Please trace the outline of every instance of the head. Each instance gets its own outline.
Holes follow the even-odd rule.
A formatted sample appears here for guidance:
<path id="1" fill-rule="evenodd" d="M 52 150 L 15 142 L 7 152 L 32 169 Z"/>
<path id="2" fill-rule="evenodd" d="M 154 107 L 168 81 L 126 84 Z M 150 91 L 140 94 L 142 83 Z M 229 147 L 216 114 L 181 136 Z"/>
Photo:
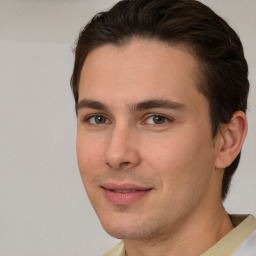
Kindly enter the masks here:
<path id="1" fill-rule="evenodd" d="M 247 104 L 247 97 L 249 88 L 247 63 L 244 57 L 243 48 L 238 36 L 230 26 L 225 21 L 206 6 L 197 1 L 191 0 L 134 0 L 129 1 L 120 1 L 114 7 L 108 11 L 97 14 L 80 33 L 75 51 L 75 63 L 71 83 L 76 105 L 78 101 L 79 82 L 83 65 L 89 53 L 102 45 L 111 44 L 118 46 L 124 45 L 134 38 L 149 39 L 154 39 L 172 46 L 183 46 L 197 59 L 200 70 L 200 81 L 197 86 L 199 91 L 206 97 L 209 103 L 212 134 L 213 138 L 217 134 L 220 124 L 228 123 L 231 119 L 233 113 L 238 110 L 246 112 Z M 240 157 L 240 153 L 229 167 L 225 169 L 222 188 L 222 197 L 224 200 L 228 192 L 232 176 L 237 168 Z"/>
<path id="2" fill-rule="evenodd" d="M 229 123 L 233 113 L 238 110 L 246 111 L 247 105 L 247 97 L 249 88 L 247 63 L 244 57 L 243 48 L 238 36 L 234 31 L 222 18 L 218 16 L 210 9 L 198 1 L 190 0 L 160 0 L 162 1 L 154 0 L 135 0 L 133 1 L 120 1 L 111 9 L 107 12 L 103 12 L 96 15 L 86 27 L 80 33 L 75 51 L 75 63 L 71 82 L 71 86 L 73 91 L 76 104 L 78 103 L 78 91 L 81 72 L 84 62 L 88 54 L 96 48 L 106 44 L 123 45 L 133 38 L 154 39 L 164 42 L 171 46 L 180 45 L 185 46 L 197 60 L 200 65 L 200 82 L 198 85 L 198 89 L 209 101 L 212 132 L 212 136 L 215 136 L 221 123 Z M 230 166 L 226 167 L 223 179 L 222 194 L 222 198 L 225 199 L 229 189 L 231 179 L 239 163 L 240 153 Z"/>
<path id="3" fill-rule="evenodd" d="M 84 62 L 88 54 L 96 48 L 109 43 L 116 45 L 123 45 L 133 38 L 156 39 L 172 46 L 179 45 L 185 46 L 198 61 L 200 65 L 200 77 L 201 81 L 198 85 L 198 89 L 209 101 L 212 132 L 212 136 L 215 136 L 221 123 L 228 123 L 235 111 L 240 110 L 246 112 L 248 91 L 249 90 L 248 71 L 247 63 L 244 57 L 243 48 L 238 36 L 232 28 L 225 21 L 206 6 L 197 1 L 191 0 L 150 0 L 136 0 L 132 1 L 120 1 L 111 9 L 107 12 L 103 12 L 96 15 L 80 33 L 75 51 L 75 63 L 71 83 L 76 105 L 78 102 L 78 91 L 81 72 Z M 222 197 L 224 200 L 228 192 L 232 176 L 237 168 L 240 157 L 240 153 L 229 167 L 225 169 L 222 188 Z"/>

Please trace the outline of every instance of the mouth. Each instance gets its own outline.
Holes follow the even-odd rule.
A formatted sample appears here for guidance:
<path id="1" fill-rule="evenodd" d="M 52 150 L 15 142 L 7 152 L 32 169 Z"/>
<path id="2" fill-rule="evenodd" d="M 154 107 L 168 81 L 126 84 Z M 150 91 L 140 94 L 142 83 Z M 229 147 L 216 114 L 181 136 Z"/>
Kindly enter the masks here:
<path id="1" fill-rule="evenodd" d="M 111 190 L 112 192 L 121 193 L 125 194 L 128 193 L 136 192 L 138 190 L 120 190 L 114 191 L 116 190 Z"/>
<path id="2" fill-rule="evenodd" d="M 151 188 L 138 186 L 133 184 L 123 184 L 119 185 L 111 183 L 107 184 L 104 184 L 102 187 L 104 194 L 105 198 L 113 204 L 118 205 L 126 205 L 134 203 L 137 201 L 141 200 L 147 196 L 150 192 L 153 189 Z"/>

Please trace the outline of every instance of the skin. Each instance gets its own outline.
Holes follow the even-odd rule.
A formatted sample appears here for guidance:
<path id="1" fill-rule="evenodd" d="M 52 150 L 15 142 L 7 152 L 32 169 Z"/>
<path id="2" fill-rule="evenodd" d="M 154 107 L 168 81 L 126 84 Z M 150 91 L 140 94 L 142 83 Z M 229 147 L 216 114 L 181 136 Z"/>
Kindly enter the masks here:
<path id="1" fill-rule="evenodd" d="M 228 216 L 221 203 L 221 183 L 223 175 L 223 166 L 227 163 L 220 157 L 225 140 L 220 132 L 213 139 L 210 121 L 208 100 L 197 90 L 199 71 L 197 61 L 184 47 L 170 46 L 155 40 L 135 39 L 119 47 L 110 44 L 99 47 L 89 53 L 82 69 L 79 88 L 77 147 L 78 162 L 81 176 L 89 198 L 105 230 L 114 237 L 124 239 L 126 251 L 129 256 L 146 255 L 199 255 L 209 248 L 233 228 Z M 118 185 L 131 184 L 148 189 L 145 195 L 129 203 L 113 203 L 106 196 L 104 186 L 109 183 Z"/>

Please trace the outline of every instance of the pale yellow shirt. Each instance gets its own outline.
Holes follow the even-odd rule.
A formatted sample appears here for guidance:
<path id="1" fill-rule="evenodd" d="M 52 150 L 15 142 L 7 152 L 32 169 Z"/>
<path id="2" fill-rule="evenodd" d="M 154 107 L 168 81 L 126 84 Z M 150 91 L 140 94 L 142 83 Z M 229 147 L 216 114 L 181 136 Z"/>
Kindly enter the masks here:
<path id="1" fill-rule="evenodd" d="M 251 215 L 230 215 L 231 220 L 235 228 L 204 253 L 200 256 L 232 256 L 236 251 L 243 243 L 252 233 L 256 232 L 256 219 Z M 121 242 L 109 251 L 102 256 L 125 256 L 125 251 L 124 244 L 125 243 Z M 249 254 L 244 254 L 240 256 L 249 256 Z M 250 255 L 256 255 L 256 250 L 254 254 Z"/>

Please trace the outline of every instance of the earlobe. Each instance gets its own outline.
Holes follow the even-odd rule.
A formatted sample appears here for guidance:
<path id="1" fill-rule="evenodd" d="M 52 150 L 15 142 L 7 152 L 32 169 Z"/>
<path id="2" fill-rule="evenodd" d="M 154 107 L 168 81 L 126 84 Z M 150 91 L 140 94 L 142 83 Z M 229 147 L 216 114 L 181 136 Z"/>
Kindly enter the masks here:
<path id="1" fill-rule="evenodd" d="M 247 133 L 247 119 L 245 113 L 242 111 L 236 111 L 233 115 L 230 122 L 227 124 L 223 125 L 223 126 L 220 132 L 221 140 L 217 157 L 215 163 L 215 167 L 221 169 L 223 169 L 229 166 L 235 159 L 241 150 L 245 138 Z"/>

